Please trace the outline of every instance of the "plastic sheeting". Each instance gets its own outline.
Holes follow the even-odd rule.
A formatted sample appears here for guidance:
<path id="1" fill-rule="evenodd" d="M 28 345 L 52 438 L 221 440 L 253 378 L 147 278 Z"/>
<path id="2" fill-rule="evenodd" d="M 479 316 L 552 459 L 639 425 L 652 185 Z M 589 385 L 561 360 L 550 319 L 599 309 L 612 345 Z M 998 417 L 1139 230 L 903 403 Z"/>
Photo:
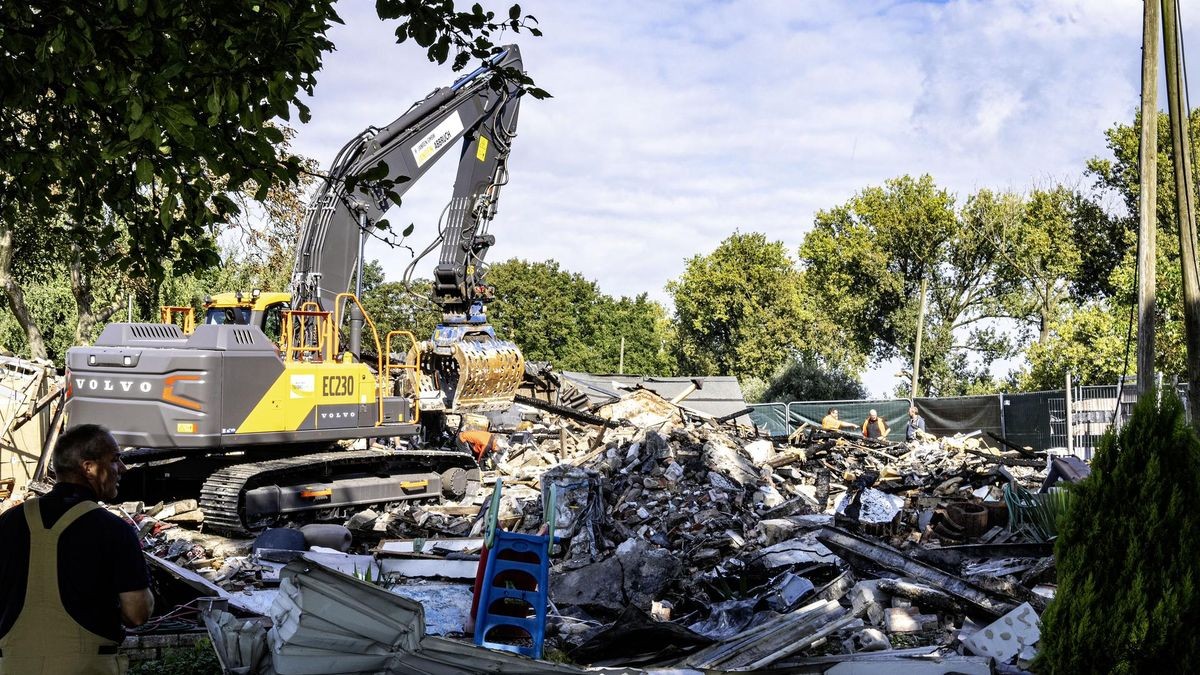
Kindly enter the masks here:
<path id="1" fill-rule="evenodd" d="M 977 430 L 1002 435 L 1004 431 L 1004 424 L 1001 418 L 1001 396 L 970 396 L 964 397 L 930 398 L 918 398 L 916 404 L 919 411 L 926 421 L 926 431 L 937 436 L 951 436 L 957 433 L 968 433 Z M 903 440 L 902 434 L 897 440 Z"/>
<path id="2" fill-rule="evenodd" d="M 771 436 L 787 436 L 790 432 L 787 409 L 787 404 L 779 403 L 766 403 L 751 406 L 752 411 L 749 416 L 752 422 L 763 432 Z"/>
<path id="3" fill-rule="evenodd" d="M 1049 402 L 1052 398 L 1062 399 L 1065 395 L 1063 390 L 1056 391 L 1003 395 L 1003 417 L 1005 428 L 1005 435 L 1008 440 L 1020 446 L 1028 446 L 1038 450 L 1044 450 L 1063 443 L 1056 443 L 1052 436 Z"/>

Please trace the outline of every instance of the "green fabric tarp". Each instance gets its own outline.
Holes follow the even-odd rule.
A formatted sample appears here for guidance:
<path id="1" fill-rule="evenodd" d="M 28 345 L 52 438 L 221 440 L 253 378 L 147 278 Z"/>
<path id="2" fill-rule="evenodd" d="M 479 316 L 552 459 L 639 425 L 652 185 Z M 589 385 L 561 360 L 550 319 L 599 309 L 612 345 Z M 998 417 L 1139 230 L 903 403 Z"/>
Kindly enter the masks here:
<path id="1" fill-rule="evenodd" d="M 917 398 L 916 405 L 926 422 L 928 432 L 940 436 L 951 436 L 957 433 L 990 432 L 1003 437 L 1016 444 L 1042 450 L 1055 446 L 1055 439 L 1051 436 L 1049 404 L 1050 399 L 1063 397 L 1062 390 L 1019 394 L 933 398 Z M 889 440 L 903 441 L 909 403 L 907 399 L 877 399 L 873 400 L 821 401 L 755 404 L 751 417 L 759 427 L 774 436 L 787 435 L 804 424 L 819 426 L 830 407 L 838 408 L 842 421 L 848 421 L 860 428 L 870 409 L 875 409 L 890 427 Z"/>
<path id="2" fill-rule="evenodd" d="M 819 427 L 823 418 L 831 407 L 838 408 L 840 420 L 854 423 L 860 430 L 871 409 L 875 409 L 891 430 L 888 436 L 890 440 L 903 440 L 903 432 L 907 419 L 908 401 L 903 399 L 882 399 L 877 400 L 828 401 L 814 402 L 794 402 L 788 404 L 788 421 L 793 430 L 805 423 Z"/>

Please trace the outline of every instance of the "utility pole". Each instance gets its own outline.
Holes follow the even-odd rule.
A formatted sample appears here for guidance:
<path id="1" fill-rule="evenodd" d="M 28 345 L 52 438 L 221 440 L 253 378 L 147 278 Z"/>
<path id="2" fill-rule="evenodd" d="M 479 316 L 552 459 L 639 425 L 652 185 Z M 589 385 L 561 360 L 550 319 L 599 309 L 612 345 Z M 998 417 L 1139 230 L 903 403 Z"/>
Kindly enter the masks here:
<path id="1" fill-rule="evenodd" d="M 1159 19 L 1159 3 L 1154 0 L 1144 0 L 1141 112 L 1141 135 L 1139 147 L 1139 223 L 1137 268 L 1138 288 L 1137 395 L 1141 396 L 1153 387 L 1155 364 L 1155 326 L 1157 195 L 1157 35 Z"/>
<path id="2" fill-rule="evenodd" d="M 1189 389 L 1188 393 L 1189 409 L 1193 411 L 1192 425 L 1200 428 L 1200 395 L 1200 273 L 1196 249 L 1197 239 L 1192 182 L 1190 145 L 1188 141 L 1188 111 L 1183 109 L 1183 79 L 1176 0 L 1162 0 L 1163 16 L 1163 42 L 1166 71 L 1168 106 L 1172 140 L 1175 186 L 1177 197 L 1177 217 L 1181 259 L 1186 351 Z"/>
<path id="3" fill-rule="evenodd" d="M 620 352 L 619 367 L 618 374 L 623 374 L 624 367 L 625 345 L 625 337 L 621 336 L 620 348 Z"/>
<path id="4" fill-rule="evenodd" d="M 915 400 L 918 395 L 919 372 L 922 340 L 926 309 L 927 281 L 927 277 L 923 276 L 921 281 L 920 304 L 912 371 L 912 376 L 910 392 L 910 397 L 912 401 L 911 405 L 915 405 Z"/>

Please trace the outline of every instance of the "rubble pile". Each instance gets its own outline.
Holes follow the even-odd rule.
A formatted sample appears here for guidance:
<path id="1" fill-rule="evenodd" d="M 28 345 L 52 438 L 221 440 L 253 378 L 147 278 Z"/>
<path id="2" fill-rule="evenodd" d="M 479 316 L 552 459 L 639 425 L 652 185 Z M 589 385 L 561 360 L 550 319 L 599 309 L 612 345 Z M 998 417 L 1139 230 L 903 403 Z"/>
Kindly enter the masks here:
<path id="1" fill-rule="evenodd" d="M 646 390 L 638 390 L 592 412 L 617 426 L 601 426 L 543 413 L 510 436 L 510 448 L 492 467 L 505 483 L 500 519 L 510 529 L 533 533 L 543 526 L 542 507 L 551 484 L 559 494 L 555 531 L 560 547 L 552 570 L 551 595 L 562 619 L 559 637 L 564 648 L 588 651 L 602 627 L 628 620 L 630 608 L 678 624 L 712 640 L 727 640 L 774 617 L 785 617 L 814 602 L 841 603 L 845 612 L 825 616 L 839 627 L 780 657 L 796 658 L 808 652 L 854 652 L 905 647 L 958 645 L 967 651 L 960 637 L 982 625 L 1022 606 L 1041 609 L 1053 588 L 1053 560 L 1049 546 L 1010 529 L 1004 485 L 1028 495 L 1036 492 L 1046 476 L 1047 458 L 1027 451 L 998 451 L 974 434 L 901 443 L 865 439 L 856 434 L 805 428 L 785 442 L 761 438 L 750 428 L 723 423 L 673 404 Z M 389 513 L 391 533 L 405 537 L 479 533 L 475 514 L 451 515 L 437 506 L 403 505 Z M 718 660 L 688 662 L 705 668 L 748 664 Z"/>
<path id="2" fill-rule="evenodd" d="M 1009 525 L 1034 522 L 1048 459 L 1027 449 L 997 451 L 975 434 L 898 443 L 806 427 L 786 439 L 763 438 L 752 427 L 719 421 L 640 389 L 605 405 L 568 416 L 529 409 L 506 435 L 505 451 L 487 460 L 482 493 L 457 505 L 405 502 L 361 510 L 335 526 L 346 540 L 317 550 L 356 576 L 397 589 L 418 578 L 472 579 L 493 482 L 503 482 L 497 518 L 504 529 L 534 534 L 548 527 L 543 511 L 554 489 L 554 536 L 550 588 L 553 614 L 547 643 L 580 662 L 615 665 L 666 663 L 701 669 L 730 669 L 916 651 L 938 654 L 963 672 L 975 672 L 979 656 L 1022 665 L 1035 653 L 1037 615 L 1053 592 L 1054 558 L 1038 528 Z M 232 593 L 271 586 L 284 559 L 270 557 L 270 546 L 204 534 L 194 500 L 163 505 L 123 504 L 122 509 L 138 526 L 150 553 Z M 302 550 L 315 541 L 310 531 L 287 548 Z M 630 625 L 654 640 L 628 639 Z M 999 620 L 1022 631 L 988 629 Z"/>

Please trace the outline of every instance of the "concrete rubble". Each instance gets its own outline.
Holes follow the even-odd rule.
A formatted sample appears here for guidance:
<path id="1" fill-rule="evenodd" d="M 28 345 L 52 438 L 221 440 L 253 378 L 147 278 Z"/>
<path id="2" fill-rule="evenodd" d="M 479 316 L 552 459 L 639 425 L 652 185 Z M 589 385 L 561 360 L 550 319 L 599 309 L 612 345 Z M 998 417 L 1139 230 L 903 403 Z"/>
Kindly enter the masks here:
<path id="1" fill-rule="evenodd" d="M 1051 464 L 1046 456 L 1026 449 L 997 450 L 976 433 L 904 443 L 863 439 L 859 434 L 803 428 L 788 438 L 765 438 L 752 427 L 712 417 L 637 388 L 610 402 L 562 415 L 522 405 L 496 432 L 507 436 L 507 453 L 485 460 L 484 486 L 503 479 L 499 524 L 509 530 L 535 534 L 543 525 L 543 507 L 552 485 L 556 492 L 547 653 L 564 665 L 531 670 L 531 660 L 477 648 L 462 633 L 482 541 L 483 513 L 491 490 L 455 505 L 407 502 L 367 508 L 338 523 L 268 532 L 257 540 L 233 540 L 206 534 L 195 500 L 163 504 L 125 503 L 112 508 L 135 524 L 160 572 L 188 586 L 181 603 L 203 596 L 222 598 L 224 607 L 203 614 L 222 658 L 240 658 L 244 672 L 310 673 L 312 649 L 374 654 L 368 660 L 347 656 L 335 672 L 439 672 L 400 666 L 428 647 L 462 669 L 467 662 L 493 664 L 477 672 L 582 672 L 590 668 L 675 668 L 674 672 L 803 667 L 804 672 L 844 672 L 851 663 L 873 672 L 1015 672 L 1036 653 L 1037 615 L 1054 592 L 1054 564 L 1050 546 L 1029 529 L 1010 527 L 1015 495 L 1041 495 Z M 309 644 L 332 630 L 295 588 L 314 569 L 336 586 L 362 612 L 384 612 L 383 598 L 413 616 L 395 619 L 394 634 L 367 636 L 392 651 L 382 652 L 358 638 Z M 1080 467 L 1059 467 L 1057 475 L 1072 478 Z"/>

